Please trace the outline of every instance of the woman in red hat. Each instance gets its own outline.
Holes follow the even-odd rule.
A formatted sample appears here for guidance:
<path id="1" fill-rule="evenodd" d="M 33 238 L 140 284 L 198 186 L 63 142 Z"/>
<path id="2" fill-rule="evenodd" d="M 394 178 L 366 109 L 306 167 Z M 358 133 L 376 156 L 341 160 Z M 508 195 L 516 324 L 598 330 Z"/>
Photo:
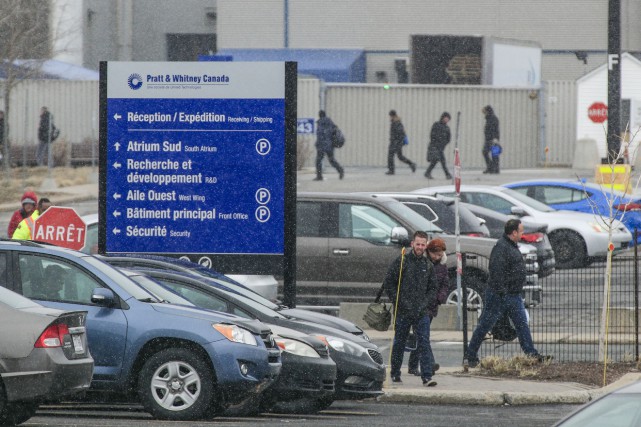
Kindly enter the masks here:
<path id="1" fill-rule="evenodd" d="M 16 228 L 22 220 L 30 216 L 34 212 L 38 199 L 36 195 L 33 191 L 26 191 L 23 195 L 21 199 L 21 203 L 22 207 L 14 212 L 10 220 L 7 231 L 8 238 L 12 238 Z"/>

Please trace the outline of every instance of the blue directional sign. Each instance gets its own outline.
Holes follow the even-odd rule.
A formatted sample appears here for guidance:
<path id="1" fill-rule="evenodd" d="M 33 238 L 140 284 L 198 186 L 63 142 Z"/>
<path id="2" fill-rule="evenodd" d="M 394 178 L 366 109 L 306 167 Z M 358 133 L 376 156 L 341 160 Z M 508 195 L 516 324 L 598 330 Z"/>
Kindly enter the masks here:
<path id="1" fill-rule="evenodd" d="M 283 255 L 285 246 L 286 176 L 288 172 L 286 134 L 285 63 L 181 62 L 110 62 L 101 64 L 101 80 L 107 83 L 101 97 L 101 143 L 100 220 L 102 226 L 98 241 L 101 251 L 109 253 L 133 252 L 163 254 L 231 254 Z"/>

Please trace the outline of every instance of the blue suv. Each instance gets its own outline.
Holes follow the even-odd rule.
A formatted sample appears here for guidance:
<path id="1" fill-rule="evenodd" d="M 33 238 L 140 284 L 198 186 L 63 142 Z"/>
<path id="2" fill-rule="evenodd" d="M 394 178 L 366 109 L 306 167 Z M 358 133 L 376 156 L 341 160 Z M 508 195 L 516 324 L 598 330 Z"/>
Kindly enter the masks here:
<path id="1" fill-rule="evenodd" d="M 231 404 L 238 404 L 260 393 L 274 382 L 281 369 L 280 351 L 274 343 L 270 329 L 260 322 L 220 313 L 162 303 L 117 270 L 93 256 L 61 248 L 24 241 L 4 241 L 0 242 L 0 284 L 46 306 L 70 310 L 88 311 L 86 326 L 88 341 L 95 364 L 91 389 L 136 394 L 147 411 L 157 418 L 176 420 L 193 420 L 215 415 Z"/>

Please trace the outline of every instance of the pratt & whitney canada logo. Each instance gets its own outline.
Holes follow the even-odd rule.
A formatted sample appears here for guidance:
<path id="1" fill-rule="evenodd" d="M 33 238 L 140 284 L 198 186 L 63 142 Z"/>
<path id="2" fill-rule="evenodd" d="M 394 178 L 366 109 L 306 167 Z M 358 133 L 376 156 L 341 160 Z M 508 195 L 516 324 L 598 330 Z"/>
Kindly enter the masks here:
<path id="1" fill-rule="evenodd" d="M 143 81 L 142 76 L 136 73 L 133 73 L 129 76 L 128 81 L 128 86 L 133 90 L 137 90 L 141 88 L 143 84 Z"/>

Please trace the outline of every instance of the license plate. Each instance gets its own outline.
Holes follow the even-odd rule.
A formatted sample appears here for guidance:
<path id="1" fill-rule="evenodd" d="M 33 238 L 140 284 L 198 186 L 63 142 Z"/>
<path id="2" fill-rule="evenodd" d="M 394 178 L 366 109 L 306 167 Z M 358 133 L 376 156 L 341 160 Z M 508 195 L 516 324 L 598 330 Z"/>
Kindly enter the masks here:
<path id="1" fill-rule="evenodd" d="M 74 335 L 72 335 L 72 338 L 74 346 L 75 353 L 84 353 L 84 349 L 82 341 L 80 336 Z"/>

